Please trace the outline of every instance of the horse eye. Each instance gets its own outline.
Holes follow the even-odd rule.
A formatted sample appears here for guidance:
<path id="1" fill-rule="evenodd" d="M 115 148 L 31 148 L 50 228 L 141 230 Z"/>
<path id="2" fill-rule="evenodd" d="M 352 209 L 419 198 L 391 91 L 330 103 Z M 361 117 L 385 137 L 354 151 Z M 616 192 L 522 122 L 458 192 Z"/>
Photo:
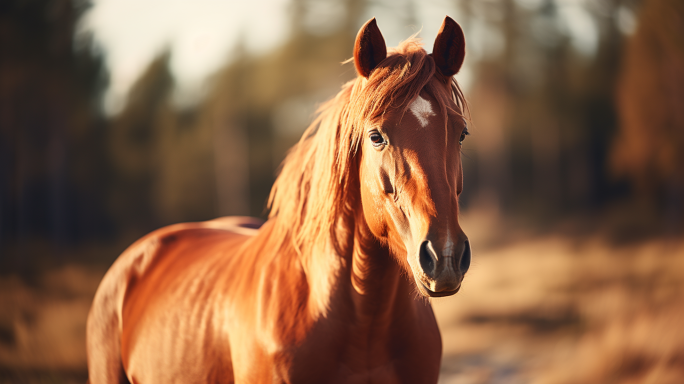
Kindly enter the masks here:
<path id="1" fill-rule="evenodd" d="M 466 128 L 466 130 L 463 131 L 459 139 L 459 144 L 462 144 L 466 137 L 469 133 Z"/>
<path id="2" fill-rule="evenodd" d="M 371 141 L 373 146 L 377 148 L 385 144 L 385 140 L 383 136 L 378 132 L 374 131 L 370 133 L 369 137 Z"/>

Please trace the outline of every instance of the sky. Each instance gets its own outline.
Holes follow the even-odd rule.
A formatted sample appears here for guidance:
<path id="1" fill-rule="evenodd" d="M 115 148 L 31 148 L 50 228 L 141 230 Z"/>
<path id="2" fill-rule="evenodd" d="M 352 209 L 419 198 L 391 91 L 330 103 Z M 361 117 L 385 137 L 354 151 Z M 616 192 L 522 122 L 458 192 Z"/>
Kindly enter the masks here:
<path id="1" fill-rule="evenodd" d="M 193 87 L 201 83 L 204 78 L 224 64 L 231 50 L 240 39 L 253 53 L 265 52 L 281 43 L 287 36 L 287 0 L 232 1 L 217 0 L 97 0 L 85 19 L 82 28 L 93 32 L 96 40 L 104 50 L 111 77 L 110 88 L 106 97 L 106 109 L 118 109 L 127 91 L 151 60 L 166 48 L 172 51 L 171 68 L 181 87 Z"/>

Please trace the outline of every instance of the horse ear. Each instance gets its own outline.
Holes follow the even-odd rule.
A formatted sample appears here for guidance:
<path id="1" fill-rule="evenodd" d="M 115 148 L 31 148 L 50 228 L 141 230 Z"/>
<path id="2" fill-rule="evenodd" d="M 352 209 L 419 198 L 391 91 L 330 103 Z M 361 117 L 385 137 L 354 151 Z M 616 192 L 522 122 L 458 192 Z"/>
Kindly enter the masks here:
<path id="1" fill-rule="evenodd" d="M 380 62 L 386 58 L 387 52 L 385 41 L 377 25 L 375 18 L 372 18 L 362 26 L 357 35 L 354 48 L 354 62 L 358 73 L 362 76 L 368 78 L 371 72 Z"/>
<path id="2" fill-rule="evenodd" d="M 433 58 L 438 69 L 445 76 L 450 77 L 458 73 L 463 63 L 465 55 L 465 40 L 463 32 L 458 23 L 448 16 L 446 16 L 434 43 L 433 52 Z"/>

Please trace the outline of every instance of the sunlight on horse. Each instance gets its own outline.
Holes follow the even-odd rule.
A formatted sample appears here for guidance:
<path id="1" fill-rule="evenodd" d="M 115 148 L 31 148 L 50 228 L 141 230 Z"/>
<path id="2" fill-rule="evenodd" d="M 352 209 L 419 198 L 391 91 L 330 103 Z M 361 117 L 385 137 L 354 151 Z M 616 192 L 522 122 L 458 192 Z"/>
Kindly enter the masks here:
<path id="1" fill-rule="evenodd" d="M 442 352 L 441 337 L 428 298 L 456 294 L 470 265 L 470 245 L 458 222 L 458 197 L 463 187 L 460 145 L 467 134 L 464 97 L 452 76 L 460 70 L 465 54 L 465 40 L 460 26 L 447 16 L 436 39 L 432 55 L 426 52 L 417 39 L 409 39 L 388 52 L 374 18 L 363 26 L 356 37 L 353 60 L 359 76 L 320 109 L 316 119 L 289 154 L 271 192 L 269 220 L 262 225 L 257 219 L 230 217 L 202 223 L 179 224 L 157 230 L 136 242 L 119 257 L 101 282 L 88 319 L 87 336 L 89 378 L 91 383 L 158 383 L 181 382 L 264 383 L 437 383 Z"/>

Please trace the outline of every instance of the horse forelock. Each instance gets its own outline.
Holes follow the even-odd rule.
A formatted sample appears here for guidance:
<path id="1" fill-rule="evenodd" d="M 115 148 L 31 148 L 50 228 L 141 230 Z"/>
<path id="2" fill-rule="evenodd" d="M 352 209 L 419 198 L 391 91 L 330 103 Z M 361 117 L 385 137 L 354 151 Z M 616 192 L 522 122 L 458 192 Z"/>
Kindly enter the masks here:
<path id="1" fill-rule="evenodd" d="M 353 197 L 353 182 L 358 172 L 354 160 L 368 122 L 376 121 L 390 109 L 396 109 L 404 113 L 422 90 L 429 93 L 438 101 L 440 113 L 452 112 L 462 115 L 467 106 L 464 96 L 455 80 L 440 75 L 432 58 L 422 47 L 419 39 L 410 38 L 391 50 L 386 58 L 373 71 L 368 79 L 360 77 L 344 85 L 341 91 L 318 109 L 316 118 L 306 130 L 298 143 L 291 149 L 282 165 L 269 197 L 270 219 L 276 219 L 274 238 L 279 242 L 278 247 L 291 246 L 300 254 L 309 254 L 312 248 L 323 241 L 332 240 L 333 246 L 339 250 L 344 248 L 337 230 L 342 220 L 349 215 L 354 208 L 350 202 Z"/>

